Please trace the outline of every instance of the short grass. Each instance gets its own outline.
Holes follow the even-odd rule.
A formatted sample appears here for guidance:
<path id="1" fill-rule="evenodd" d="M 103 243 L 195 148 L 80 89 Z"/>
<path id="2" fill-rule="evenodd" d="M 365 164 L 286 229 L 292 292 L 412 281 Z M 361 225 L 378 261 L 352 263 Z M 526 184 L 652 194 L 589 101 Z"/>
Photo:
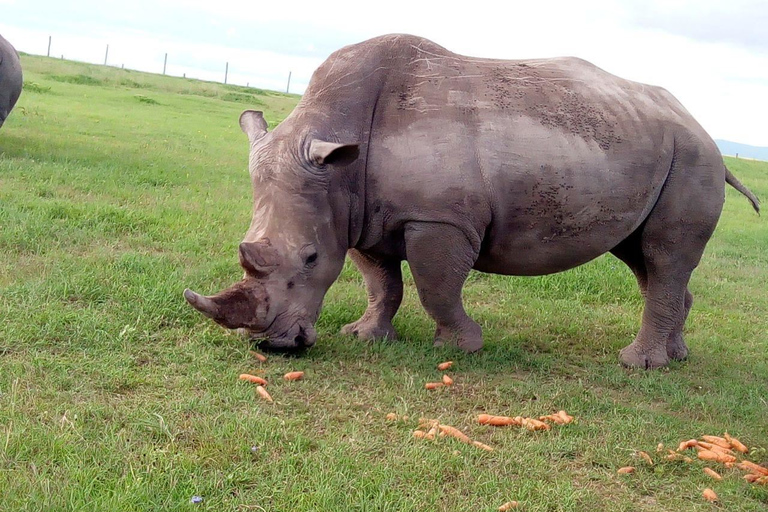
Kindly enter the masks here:
<path id="1" fill-rule="evenodd" d="M 431 347 L 433 324 L 420 307 L 408 273 L 406 300 L 394 323 L 404 339 L 396 343 L 365 343 L 337 335 L 340 326 L 359 317 L 366 304 L 360 275 L 349 264 L 328 295 L 319 324 L 320 342 L 301 357 L 274 355 L 262 366 L 250 358 L 248 344 L 194 312 L 181 298 L 184 287 L 213 293 L 240 277 L 235 250 L 250 221 L 247 142 L 236 123 L 242 108 L 263 108 L 272 126 L 286 116 L 298 99 L 294 96 L 23 55 L 25 90 L 17 107 L 0 133 L 0 509 L 11 511 L 219 511 L 350 510 L 373 511 L 493 510 L 506 500 L 519 500 L 526 511 L 696 511 L 714 508 L 700 497 L 704 487 L 714 487 L 726 510 L 763 511 L 768 507 L 768 488 L 747 485 L 737 470 L 723 470 L 724 482 L 713 482 L 702 473 L 703 463 L 642 465 L 635 453 L 703 434 L 728 431 L 754 447 L 752 460 L 768 465 L 768 224 L 730 189 L 723 218 L 690 285 L 697 300 L 687 326 L 690 360 L 660 371 L 633 371 L 619 367 L 616 353 L 635 336 L 642 306 L 632 275 L 617 259 L 607 256 L 570 272 L 539 278 L 510 278 L 473 273 L 464 293 L 468 311 L 485 327 L 486 349 L 475 356 Z M 537 415 L 567 409 L 578 421 L 543 434 L 476 425 L 477 413 Z M 497 449 L 491 454 L 447 440 L 431 443 L 410 438 L 419 416 L 442 419 Z M 768 198 L 768 164 L 728 159 L 729 168 L 759 195 Z M 455 386 L 444 392 L 426 392 L 423 383 L 440 378 L 434 364 L 453 358 Z M 259 401 L 252 386 L 236 379 L 242 371 L 268 376 L 275 404 Z M 307 370 L 306 380 L 288 384 L 278 378 L 287 370 Z M 637 474 L 619 478 L 617 467 L 638 465 Z M 385 422 L 388 411 L 411 417 L 408 421 Z M 190 504 L 193 495 L 203 496 L 202 504 Z"/>

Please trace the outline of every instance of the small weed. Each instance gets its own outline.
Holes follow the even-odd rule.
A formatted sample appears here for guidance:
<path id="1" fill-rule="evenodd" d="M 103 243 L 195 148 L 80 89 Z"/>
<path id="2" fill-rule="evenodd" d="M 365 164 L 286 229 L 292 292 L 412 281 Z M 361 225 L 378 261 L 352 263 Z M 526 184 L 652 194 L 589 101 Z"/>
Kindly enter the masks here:
<path id="1" fill-rule="evenodd" d="M 43 94 L 47 93 L 51 91 L 51 86 L 44 86 L 34 82 L 23 81 L 23 90 L 34 93 Z"/>
<path id="2" fill-rule="evenodd" d="M 83 85 L 95 86 L 104 85 L 104 80 L 98 79 L 88 75 L 78 74 L 76 75 L 50 75 L 51 79 L 59 82 L 76 84 Z"/>
<path id="3" fill-rule="evenodd" d="M 151 105 L 159 105 L 160 103 L 152 98 L 142 95 L 135 95 L 134 98 L 141 103 L 143 103 Z"/>

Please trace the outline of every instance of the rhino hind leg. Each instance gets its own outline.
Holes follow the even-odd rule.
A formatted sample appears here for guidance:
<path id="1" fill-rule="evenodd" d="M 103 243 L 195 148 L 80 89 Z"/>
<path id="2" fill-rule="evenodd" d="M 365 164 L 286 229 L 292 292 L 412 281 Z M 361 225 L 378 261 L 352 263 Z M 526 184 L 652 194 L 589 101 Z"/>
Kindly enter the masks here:
<path id="1" fill-rule="evenodd" d="M 697 149 L 693 150 L 682 148 L 675 151 L 675 161 L 660 196 L 645 222 L 639 229 L 612 251 L 630 266 L 637 277 L 645 302 L 640 331 L 634 341 L 620 352 L 620 359 L 626 366 L 653 368 L 665 366 L 671 359 L 684 360 L 689 353 L 683 338 L 683 328 L 694 299 L 687 287 L 693 270 L 697 267 L 706 245 L 714 230 L 721 212 L 723 203 L 722 189 L 715 185 L 719 178 L 710 175 L 719 168 L 720 155 L 706 154 Z"/>
<path id="2" fill-rule="evenodd" d="M 421 223 L 415 222 L 408 225 L 405 232 L 406 251 L 420 300 L 426 311 L 437 322 L 434 341 L 435 346 L 454 345 L 467 352 L 474 352 L 480 350 L 483 344 L 481 327 L 466 314 L 462 302 L 461 294 L 464 283 L 477 257 L 477 252 L 472 246 L 464 233 L 453 226 L 434 223 Z"/>
<path id="3" fill-rule="evenodd" d="M 647 299 L 648 275 L 640 243 L 640 235 L 641 231 L 637 231 L 631 236 L 616 247 L 610 251 L 628 266 L 635 276 L 643 299 Z M 683 328 L 693 303 L 693 297 L 686 286 L 684 301 L 684 311 L 682 316 L 678 318 L 675 326 L 670 332 L 666 342 L 666 349 L 668 358 L 680 361 L 685 360 L 688 355 L 688 348 L 684 341 L 683 334 Z"/>
<path id="4" fill-rule="evenodd" d="M 343 327 L 341 333 L 347 335 L 354 335 L 364 340 L 385 339 L 395 340 L 398 336 L 392 324 L 392 320 L 400 306 L 403 296 L 403 285 L 400 261 L 395 259 L 382 259 L 351 249 L 348 254 L 363 276 L 368 294 L 368 304 L 366 310 L 360 319 Z"/>

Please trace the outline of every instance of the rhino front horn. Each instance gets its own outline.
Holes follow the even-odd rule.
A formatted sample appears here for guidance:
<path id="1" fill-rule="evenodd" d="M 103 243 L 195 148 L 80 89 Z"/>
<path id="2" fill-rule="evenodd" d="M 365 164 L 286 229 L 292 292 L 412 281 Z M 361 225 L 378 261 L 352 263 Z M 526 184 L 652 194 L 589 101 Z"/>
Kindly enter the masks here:
<path id="1" fill-rule="evenodd" d="M 204 296 L 198 294 L 189 289 L 185 289 L 184 294 L 185 299 L 196 309 L 209 318 L 214 318 L 218 313 L 218 306 L 210 299 Z"/>

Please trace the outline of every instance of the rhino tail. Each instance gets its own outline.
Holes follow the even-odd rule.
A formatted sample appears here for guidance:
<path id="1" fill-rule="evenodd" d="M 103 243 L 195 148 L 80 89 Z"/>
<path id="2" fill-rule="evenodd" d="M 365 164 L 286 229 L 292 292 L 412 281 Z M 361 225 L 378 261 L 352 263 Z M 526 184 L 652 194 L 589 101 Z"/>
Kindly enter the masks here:
<path id="1" fill-rule="evenodd" d="M 749 199 L 755 211 L 759 214 L 760 212 L 760 202 L 756 195 L 753 193 L 746 187 L 732 174 L 730 170 L 726 166 L 725 171 L 726 171 L 725 178 L 726 182 L 742 194 Z"/>

